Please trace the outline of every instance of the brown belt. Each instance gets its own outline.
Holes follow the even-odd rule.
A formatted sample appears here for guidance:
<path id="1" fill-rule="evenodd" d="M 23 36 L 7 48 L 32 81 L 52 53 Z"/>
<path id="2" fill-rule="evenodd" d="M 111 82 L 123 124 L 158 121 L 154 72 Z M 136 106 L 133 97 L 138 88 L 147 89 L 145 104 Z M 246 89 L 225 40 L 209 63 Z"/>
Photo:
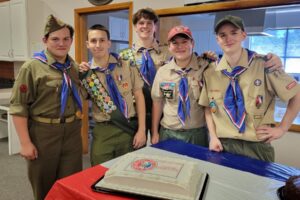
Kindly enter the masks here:
<path id="1" fill-rule="evenodd" d="M 35 117 L 32 117 L 33 120 L 38 122 L 52 124 L 68 123 L 74 122 L 72 121 L 76 121 L 74 120 L 77 119 L 75 115 L 72 116 L 60 118 L 53 118 L 37 117 L 39 116 Z"/>

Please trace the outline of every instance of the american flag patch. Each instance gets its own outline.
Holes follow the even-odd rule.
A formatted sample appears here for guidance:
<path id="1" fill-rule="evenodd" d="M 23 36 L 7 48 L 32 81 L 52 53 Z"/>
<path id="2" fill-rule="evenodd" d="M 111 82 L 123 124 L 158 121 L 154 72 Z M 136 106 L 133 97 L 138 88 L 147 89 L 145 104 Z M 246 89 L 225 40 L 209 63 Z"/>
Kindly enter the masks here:
<path id="1" fill-rule="evenodd" d="M 293 87 L 297 85 L 297 82 L 295 81 L 293 81 L 287 85 L 286 88 L 288 90 L 292 89 Z"/>

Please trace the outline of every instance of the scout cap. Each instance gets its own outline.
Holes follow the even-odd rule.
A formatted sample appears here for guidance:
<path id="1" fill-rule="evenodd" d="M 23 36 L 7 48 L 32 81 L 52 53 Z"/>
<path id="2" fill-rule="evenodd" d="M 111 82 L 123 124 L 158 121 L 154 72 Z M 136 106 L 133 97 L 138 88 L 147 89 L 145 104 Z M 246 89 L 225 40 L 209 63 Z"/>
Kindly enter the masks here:
<path id="1" fill-rule="evenodd" d="M 240 17 L 229 15 L 228 15 L 224 17 L 217 22 L 215 26 L 215 33 L 217 33 L 220 27 L 225 24 L 229 23 L 242 30 L 243 32 L 244 30 L 244 25 L 243 21 Z"/>
<path id="2" fill-rule="evenodd" d="M 63 28 L 66 27 L 73 29 L 70 25 L 67 24 L 55 17 L 52 14 L 48 16 L 46 24 L 44 31 L 44 35 L 46 35 L 53 32 Z"/>
<path id="3" fill-rule="evenodd" d="M 182 25 L 178 26 L 176 26 L 171 29 L 168 34 L 167 40 L 169 41 L 175 36 L 179 34 L 183 34 L 187 36 L 191 39 L 193 39 L 191 30 L 187 27 Z"/>

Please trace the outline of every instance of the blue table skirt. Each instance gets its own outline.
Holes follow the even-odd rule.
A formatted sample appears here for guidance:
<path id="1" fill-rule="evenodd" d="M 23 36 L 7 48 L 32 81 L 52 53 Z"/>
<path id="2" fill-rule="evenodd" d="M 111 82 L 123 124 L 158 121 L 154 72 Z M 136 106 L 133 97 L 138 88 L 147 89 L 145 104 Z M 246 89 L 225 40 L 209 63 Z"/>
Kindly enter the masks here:
<path id="1" fill-rule="evenodd" d="M 220 153 L 211 151 L 207 148 L 190 144 L 177 140 L 167 140 L 151 146 L 153 147 L 164 150 L 176 153 L 209 162 L 228 167 L 252 173 L 258 175 L 266 177 L 285 182 L 290 176 L 295 175 L 300 175 L 300 169 L 283 165 L 281 164 L 263 161 L 254 159 L 247 157 L 229 153 L 223 152 Z"/>

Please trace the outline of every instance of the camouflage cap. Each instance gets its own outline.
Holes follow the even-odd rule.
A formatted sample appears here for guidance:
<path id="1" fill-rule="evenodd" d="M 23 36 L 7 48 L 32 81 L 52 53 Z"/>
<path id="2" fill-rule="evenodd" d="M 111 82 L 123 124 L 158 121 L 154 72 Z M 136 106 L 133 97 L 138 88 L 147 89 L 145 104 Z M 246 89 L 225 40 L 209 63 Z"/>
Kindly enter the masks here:
<path id="1" fill-rule="evenodd" d="M 229 23 L 242 30 L 242 31 L 246 31 L 244 29 L 244 25 L 243 21 L 240 17 L 229 15 L 228 15 L 224 17 L 217 22 L 214 29 L 215 31 L 215 33 L 217 33 L 221 26 L 225 24 Z"/>
<path id="2" fill-rule="evenodd" d="M 44 35 L 46 35 L 52 32 L 56 31 L 65 27 L 71 26 L 67 24 L 55 17 L 52 14 L 48 16 L 44 31 Z"/>

